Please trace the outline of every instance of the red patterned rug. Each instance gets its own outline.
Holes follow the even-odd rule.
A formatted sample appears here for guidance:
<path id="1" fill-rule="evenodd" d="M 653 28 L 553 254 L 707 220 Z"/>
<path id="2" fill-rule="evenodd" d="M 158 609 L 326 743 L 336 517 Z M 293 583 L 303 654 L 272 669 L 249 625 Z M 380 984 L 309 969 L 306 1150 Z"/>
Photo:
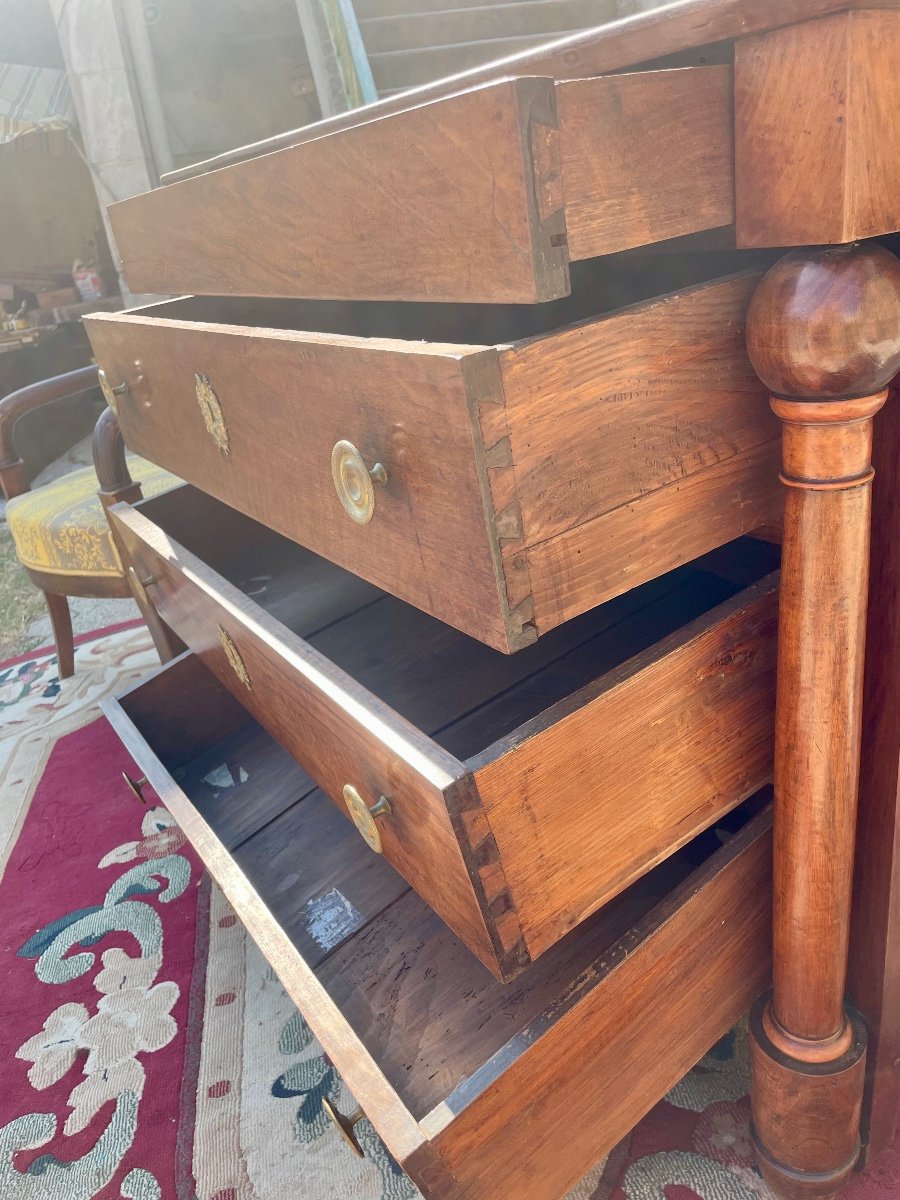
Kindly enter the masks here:
<path id="1" fill-rule="evenodd" d="M 362 1133 L 369 1156 L 363 1163 L 350 1157 L 319 1111 L 323 1095 L 349 1102 L 341 1081 L 163 808 L 142 808 L 128 799 L 119 776 L 131 761 L 96 708 L 98 698 L 146 672 L 154 662 L 145 631 L 131 628 L 80 645 L 75 678 L 59 685 L 53 653 L 41 651 L 0 668 L 0 1200 L 410 1200 L 417 1195 L 370 1129 Z M 720 1043 L 572 1193 L 571 1200 L 770 1200 L 753 1164 L 749 1140 L 745 1038 L 739 1028 Z M 848 1200 L 900 1198 L 900 1154 L 893 1151 L 848 1190 Z"/>

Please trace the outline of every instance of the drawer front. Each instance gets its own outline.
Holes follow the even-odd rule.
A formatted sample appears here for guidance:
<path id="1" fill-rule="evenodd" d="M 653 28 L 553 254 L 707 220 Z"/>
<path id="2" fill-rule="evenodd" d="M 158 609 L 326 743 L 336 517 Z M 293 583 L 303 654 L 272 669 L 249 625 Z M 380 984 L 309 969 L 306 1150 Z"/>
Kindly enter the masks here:
<path id="1" fill-rule="evenodd" d="M 160 616 L 255 719 L 294 756 L 337 805 L 345 808 L 345 787 L 352 787 L 367 807 L 386 797 L 392 809 L 376 825 L 384 856 L 480 958 L 496 971 L 496 955 L 446 807 L 464 782 L 465 768 L 425 736 L 195 558 L 179 548 L 174 552 L 160 529 L 126 506 L 116 506 L 109 515 L 141 584 Z"/>
<path id="2" fill-rule="evenodd" d="M 484 499 L 469 411 L 468 359 L 481 362 L 489 352 L 460 347 L 417 348 L 415 344 L 342 338 L 339 346 L 329 337 L 134 316 L 88 325 L 94 352 L 111 384 L 128 388 L 115 400 L 126 445 L 205 491 L 449 624 L 506 650 L 508 624 L 492 551 L 494 537 Z"/>
<path id="3" fill-rule="evenodd" d="M 553 300 L 569 292 L 569 260 L 586 259 L 730 224 L 734 206 L 730 66 L 711 66 L 564 81 L 536 78 L 507 79 L 323 137 L 298 133 L 296 143 L 260 157 L 184 180 L 111 206 L 110 218 L 132 292 L 507 303 Z"/>

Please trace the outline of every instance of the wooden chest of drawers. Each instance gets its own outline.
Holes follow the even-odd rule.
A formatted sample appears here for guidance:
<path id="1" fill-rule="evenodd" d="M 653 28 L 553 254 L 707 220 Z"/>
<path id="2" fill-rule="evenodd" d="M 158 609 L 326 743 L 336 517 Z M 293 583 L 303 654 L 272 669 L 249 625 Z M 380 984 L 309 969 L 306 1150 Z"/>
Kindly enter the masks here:
<path id="1" fill-rule="evenodd" d="M 783 5 L 688 0 L 492 70 L 236 153 L 113 208 L 112 223 L 133 289 L 194 294 L 88 322 L 108 398 L 130 446 L 189 481 L 178 493 L 110 514 L 142 608 L 189 651 L 107 709 L 138 763 L 189 834 L 392 1151 L 431 1200 L 480 1200 L 507 1194 L 558 1200 L 768 983 L 768 910 L 774 898 L 774 989 L 752 1012 L 755 1135 L 765 1179 L 788 1200 L 836 1195 L 857 1163 L 868 1053 L 871 1145 L 887 1143 L 886 1098 L 900 1099 L 892 993 L 900 731 L 888 716 L 900 630 L 895 538 L 898 427 L 880 452 L 889 490 L 876 492 L 878 640 L 869 660 L 858 928 L 849 936 L 862 709 L 873 423 L 900 365 L 900 267 L 885 247 L 852 241 L 900 232 L 896 185 L 900 94 L 890 52 L 900 46 L 899 14 L 816 0 Z M 776 523 L 785 507 L 782 582 L 771 551 L 745 535 Z M 248 764 L 224 803 L 209 781 L 225 757 Z M 849 942 L 855 992 L 873 1023 L 873 1045 L 844 999 Z M 556 1073 L 581 1097 L 579 1122 L 546 1095 Z M 761 787 L 775 778 L 774 889 Z M 769 247 L 819 245 L 778 260 Z M 786 503 L 777 479 L 779 419 Z"/>

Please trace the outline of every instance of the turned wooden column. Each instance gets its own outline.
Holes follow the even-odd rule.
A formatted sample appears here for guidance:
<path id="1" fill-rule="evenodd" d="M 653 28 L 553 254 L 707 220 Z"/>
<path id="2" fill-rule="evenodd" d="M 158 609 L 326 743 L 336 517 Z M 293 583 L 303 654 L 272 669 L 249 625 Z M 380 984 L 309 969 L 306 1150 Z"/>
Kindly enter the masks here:
<path id="1" fill-rule="evenodd" d="M 754 1134 L 760 1166 L 769 1185 L 785 1198 L 826 1197 L 838 1193 L 857 1164 L 867 1036 L 860 1016 L 847 1011 L 844 1003 L 858 785 L 869 552 L 873 417 L 886 401 L 888 385 L 900 367 L 900 261 L 878 244 L 856 245 L 788 253 L 763 278 L 748 311 L 747 344 L 753 366 L 772 394 L 772 407 L 783 423 L 783 482 L 786 486 L 776 710 L 773 992 L 760 998 L 751 1014 L 752 1096 Z"/>

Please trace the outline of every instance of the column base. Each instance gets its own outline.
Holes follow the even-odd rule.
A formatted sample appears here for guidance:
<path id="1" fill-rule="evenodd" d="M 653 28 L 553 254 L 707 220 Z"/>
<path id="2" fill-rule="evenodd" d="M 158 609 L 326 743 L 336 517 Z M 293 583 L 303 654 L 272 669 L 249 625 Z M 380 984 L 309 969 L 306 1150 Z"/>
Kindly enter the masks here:
<path id="1" fill-rule="evenodd" d="M 866 1060 L 866 1030 L 861 1018 L 855 1013 L 848 1014 L 852 1032 L 851 1048 L 832 1061 L 809 1063 L 788 1056 L 769 1039 L 763 1019 L 771 996 L 763 995 L 754 1005 L 750 1018 L 753 1137 L 761 1172 L 769 1187 L 784 1200 L 821 1200 L 838 1195 L 852 1176 L 861 1152 L 859 1133 Z"/>

